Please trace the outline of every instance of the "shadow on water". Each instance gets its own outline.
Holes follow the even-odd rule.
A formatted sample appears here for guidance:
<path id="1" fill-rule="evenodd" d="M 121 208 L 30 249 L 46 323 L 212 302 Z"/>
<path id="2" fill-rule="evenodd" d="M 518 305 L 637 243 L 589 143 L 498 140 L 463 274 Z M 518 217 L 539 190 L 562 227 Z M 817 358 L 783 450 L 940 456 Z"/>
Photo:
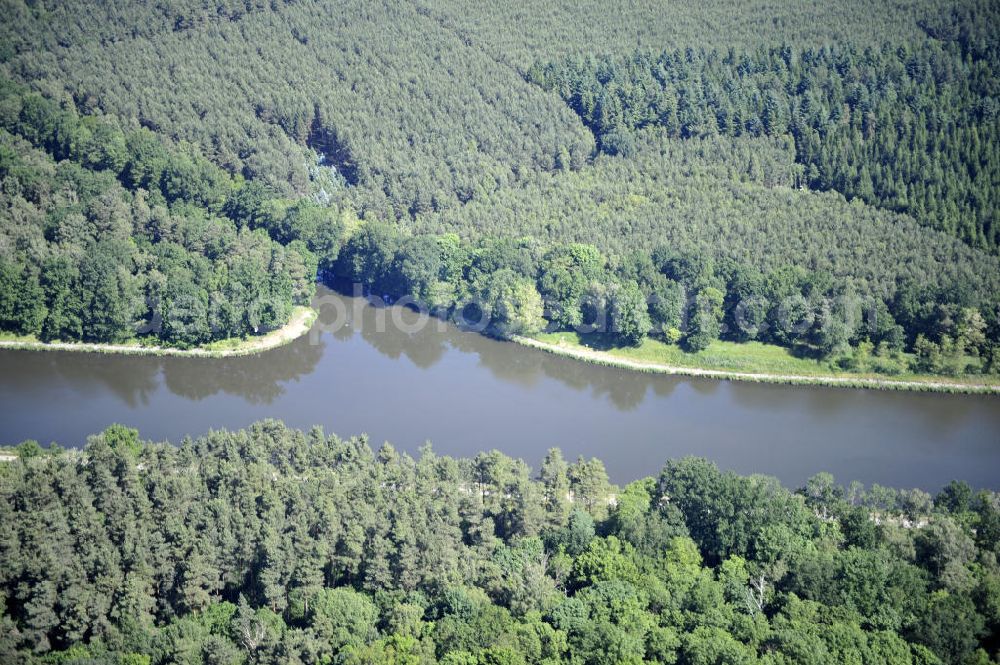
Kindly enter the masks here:
<path id="1" fill-rule="evenodd" d="M 597 397 L 606 397 L 621 411 L 633 410 L 643 402 L 651 383 L 646 377 L 612 368 L 589 365 L 533 349 L 524 348 L 490 339 L 474 332 L 462 331 L 455 326 L 436 319 L 430 319 L 421 331 L 409 334 L 369 332 L 374 328 L 366 323 L 363 338 L 380 352 L 394 358 L 399 355 L 389 355 L 394 351 L 401 351 L 419 367 L 428 368 L 442 357 L 448 347 L 477 357 L 479 365 L 489 371 L 493 377 L 507 383 L 525 388 L 535 388 L 543 379 L 553 379 L 577 391 L 585 391 Z M 387 307 L 376 311 L 397 310 L 397 315 L 409 322 L 415 322 L 418 315 L 409 310 Z"/>
<path id="2" fill-rule="evenodd" d="M 318 312 L 316 328 L 342 342 L 349 340 L 358 333 L 368 345 L 385 357 L 395 360 L 405 357 L 419 368 L 428 369 L 440 361 L 446 352 L 451 330 L 445 322 L 421 314 L 405 307 L 383 305 L 380 301 L 353 297 L 341 291 L 335 291 L 320 285 L 314 305 Z M 314 340 L 320 337 L 315 330 L 308 336 Z M 334 307 L 331 299 L 336 299 L 339 306 Z"/>
<path id="3" fill-rule="evenodd" d="M 250 356 L 223 358 L 163 358 L 163 375 L 166 386 L 174 394 L 196 402 L 220 393 L 238 396 L 252 404 L 269 404 L 285 393 L 285 384 L 313 372 L 323 356 L 326 342 L 321 339 L 311 342 L 308 337 L 302 337 L 290 343 L 264 353 Z"/>
<path id="4" fill-rule="evenodd" d="M 383 355 L 394 360 L 405 357 L 420 369 L 429 369 L 442 360 L 447 349 L 445 334 L 433 332 L 439 322 L 434 319 L 426 324 L 428 329 L 417 332 L 408 332 L 404 329 L 399 329 L 388 319 L 393 313 L 401 319 L 411 319 L 416 317 L 417 313 L 401 308 L 370 308 L 365 311 L 372 313 L 372 322 L 363 326 L 361 335 L 365 342 Z"/>
<path id="5" fill-rule="evenodd" d="M 440 362 L 449 348 L 476 356 L 480 366 L 488 370 L 496 379 L 525 388 L 535 388 L 543 379 L 553 379 L 572 389 L 607 399 L 621 411 L 630 411 L 642 404 L 652 386 L 657 386 L 656 394 L 666 396 L 672 391 L 678 380 L 627 372 L 619 369 L 586 364 L 540 351 L 498 342 L 471 331 L 463 331 L 451 323 L 419 313 L 413 309 L 360 299 L 346 293 L 344 286 L 335 291 L 320 290 L 319 296 L 338 295 L 344 304 L 343 308 L 322 307 L 318 319 L 330 335 L 344 342 L 360 331 L 361 339 L 382 355 L 395 361 L 404 356 L 418 368 L 428 369 Z M 339 310 L 341 317 L 346 313 L 346 325 L 335 326 Z"/>
<path id="6" fill-rule="evenodd" d="M 146 356 L 130 356 L 62 351 L 1 351 L 0 356 L 0 374 L 16 382 L 14 386 L 21 397 L 29 397 L 36 393 L 42 398 L 50 393 L 53 386 L 60 385 L 78 395 L 84 396 L 107 389 L 123 402 L 133 408 L 149 404 L 159 387 L 160 358 Z"/>
<path id="7" fill-rule="evenodd" d="M 470 455 L 482 449 L 497 448 L 537 464 L 546 448 L 557 444 L 570 458 L 600 456 L 617 482 L 655 472 L 666 458 L 698 453 L 740 473 L 767 472 L 796 485 L 818 470 L 829 470 L 842 479 L 933 489 L 958 476 L 981 486 L 996 487 L 995 470 L 1000 464 L 1000 400 L 994 397 L 904 393 L 743 383 L 640 373 L 590 364 L 493 340 L 432 318 L 420 325 L 417 311 L 366 302 L 319 287 L 316 302 L 324 302 L 317 325 L 305 337 L 257 356 L 222 359 L 120 356 L 61 352 L 0 352 L 0 443 L 32 438 L 75 445 L 113 421 L 139 427 L 146 436 L 179 442 L 185 434 L 198 435 L 213 427 L 241 427 L 265 417 L 278 417 L 299 428 L 319 424 L 344 436 L 368 430 L 376 441 L 389 440 L 411 453 L 428 438 L 445 454 Z"/>
<path id="8" fill-rule="evenodd" d="M 195 401 L 220 393 L 237 396 L 252 404 L 268 404 L 284 393 L 284 384 L 313 372 L 324 354 L 325 343 L 322 339 L 312 345 L 304 337 L 289 344 L 258 355 L 227 358 L 208 358 L 135 356 L 64 351 L 0 351 L 0 373 L 16 382 L 16 391 L 23 400 L 35 393 L 48 396 L 57 385 L 84 399 L 106 390 L 132 409 L 152 405 L 162 385 L 175 395 Z M 15 388 L 14 384 L 6 383 L 0 389 Z"/>

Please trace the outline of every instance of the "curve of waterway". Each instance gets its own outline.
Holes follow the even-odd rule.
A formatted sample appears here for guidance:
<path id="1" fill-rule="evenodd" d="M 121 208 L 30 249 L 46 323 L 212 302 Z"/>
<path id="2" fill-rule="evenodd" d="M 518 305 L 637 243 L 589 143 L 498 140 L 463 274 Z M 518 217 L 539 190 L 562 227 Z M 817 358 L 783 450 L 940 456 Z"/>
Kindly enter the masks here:
<path id="1" fill-rule="evenodd" d="M 112 421 L 138 427 L 145 438 L 174 441 L 215 428 L 237 428 L 270 416 L 304 429 L 316 424 L 345 436 L 367 432 L 375 446 L 386 440 L 413 454 L 429 439 L 438 453 L 465 457 L 493 447 L 537 465 L 547 448 L 558 445 L 568 458 L 599 456 L 614 481 L 621 482 L 656 473 L 666 458 L 699 454 L 738 472 L 771 474 L 794 487 L 819 470 L 831 471 L 840 480 L 935 490 L 955 477 L 979 487 L 1000 489 L 1000 400 L 997 396 L 913 393 L 745 383 L 649 374 L 593 365 L 459 331 L 435 319 L 417 327 L 416 313 L 396 308 L 377 308 L 321 288 L 323 305 L 316 329 L 291 344 L 256 356 L 223 359 L 121 356 L 51 351 L 0 351 L 0 443 L 13 444 L 27 438 L 77 447 Z M 345 323 L 336 330 L 323 332 L 338 318 Z M 392 323 L 403 320 L 409 332 Z"/>

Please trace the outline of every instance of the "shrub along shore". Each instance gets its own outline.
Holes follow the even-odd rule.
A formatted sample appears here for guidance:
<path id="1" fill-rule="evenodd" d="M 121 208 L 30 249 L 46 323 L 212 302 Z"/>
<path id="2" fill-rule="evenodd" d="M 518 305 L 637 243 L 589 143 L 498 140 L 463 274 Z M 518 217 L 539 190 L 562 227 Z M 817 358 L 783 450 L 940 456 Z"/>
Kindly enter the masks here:
<path id="1" fill-rule="evenodd" d="M 229 338 L 187 349 L 132 343 L 113 344 L 73 342 L 45 342 L 29 336 L 7 336 L 0 339 L 0 349 L 43 351 L 51 350 L 132 355 L 177 356 L 216 358 L 252 355 L 274 349 L 289 343 L 307 333 L 316 319 L 317 312 L 310 307 L 296 306 L 287 324 L 262 335 L 243 338 Z"/>
<path id="2" fill-rule="evenodd" d="M 982 394 L 1000 394 L 1000 383 L 972 379 L 945 379 L 931 375 L 909 374 L 896 378 L 853 372 L 831 372 L 807 359 L 794 358 L 783 348 L 770 345 L 715 342 L 715 346 L 697 354 L 686 353 L 674 346 L 648 339 L 637 347 L 595 348 L 594 341 L 571 333 L 545 333 L 530 337 L 512 334 L 507 341 L 557 355 L 590 363 L 635 371 L 750 382 L 889 390 Z M 307 333 L 317 318 L 317 312 L 310 307 L 297 306 L 287 324 L 261 336 L 227 339 L 188 349 L 129 343 L 117 344 L 44 342 L 32 337 L 18 336 L 0 338 L 0 349 L 43 351 L 51 350 L 134 355 L 177 356 L 213 358 L 245 356 L 265 352 L 287 344 Z M 781 352 L 790 366 L 788 370 L 768 367 L 767 352 Z M 735 348 L 742 352 L 737 361 L 727 357 Z M 753 345 L 764 351 L 754 353 Z M 731 366 L 736 361 L 740 368 Z"/>
<path id="3" fill-rule="evenodd" d="M 687 361 L 692 364 L 676 364 L 655 359 L 659 354 L 655 351 L 646 355 L 641 350 L 651 344 L 649 339 L 640 348 L 629 347 L 598 350 L 589 346 L 584 342 L 571 340 L 572 335 L 556 333 L 535 337 L 513 336 L 510 341 L 557 355 L 601 365 L 637 371 L 749 382 L 911 391 L 986 394 L 1000 394 L 1000 383 L 953 379 L 944 380 L 937 376 L 910 374 L 903 378 L 890 378 L 850 372 L 818 374 L 763 371 L 744 371 L 699 365 L 694 355 Z M 754 356 L 749 354 L 745 358 L 749 369 L 754 367 Z"/>

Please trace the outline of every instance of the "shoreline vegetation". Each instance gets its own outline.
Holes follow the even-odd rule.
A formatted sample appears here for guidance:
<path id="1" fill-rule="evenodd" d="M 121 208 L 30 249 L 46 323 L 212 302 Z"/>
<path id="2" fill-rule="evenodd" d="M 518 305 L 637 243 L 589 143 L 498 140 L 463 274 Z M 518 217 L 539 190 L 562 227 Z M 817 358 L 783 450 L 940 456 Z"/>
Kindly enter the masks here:
<path id="1" fill-rule="evenodd" d="M 1 31 L 12 46 L 0 54 L 0 329 L 14 332 L 0 347 L 205 356 L 252 354 L 270 346 L 247 338 L 285 323 L 294 304 L 308 305 L 316 274 L 352 281 L 389 300 L 407 296 L 438 306 L 466 300 L 496 314 L 493 332 L 502 337 L 602 321 L 635 368 L 746 380 L 992 392 L 1000 382 L 1000 195 L 995 93 L 1000 67 L 995 8 L 974 2 L 960 11 L 922 0 L 909 13 L 885 12 L 874 31 L 867 3 L 825 15 L 762 4 L 757 29 L 715 23 L 730 11 L 708 8 L 704 20 L 666 13 L 650 26 L 645 8 L 609 19 L 598 3 L 581 14 L 600 31 L 563 30 L 558 21 L 576 22 L 573 12 L 525 23 L 518 12 L 481 14 L 445 2 L 419 7 L 388 51 L 369 36 L 400 20 L 397 11 L 348 2 L 344 20 L 310 4 L 200 14 L 142 9 L 105 16 L 86 11 L 18 12 Z M 685 349 L 648 355 L 643 339 L 656 331 Z M 298 86 L 279 73 L 327 50 Z M 166 95 L 157 94 L 163 53 L 190 54 L 171 63 Z M 759 38 L 781 15 L 782 46 Z M 136 339 L 136 321 L 160 322 L 155 335 Z M 238 314 L 267 300 L 263 320 Z M 523 40 L 494 41 L 516 24 Z M 794 356 L 804 349 L 823 359 L 825 367 Z M 246 35 L 267 36 L 255 52 Z M 819 38 L 820 18 L 836 28 Z M 757 340 L 737 348 L 717 340 Z"/>
<path id="2" fill-rule="evenodd" d="M 304 335 L 310 330 L 317 317 L 317 312 L 310 307 L 296 305 L 287 323 L 262 335 L 224 339 L 187 349 L 132 343 L 115 344 L 76 342 L 43 342 L 33 337 L 4 335 L 0 337 L 0 349 L 40 351 L 64 351 L 132 355 L 177 356 L 215 358 L 246 356 L 264 352 L 283 346 Z"/>
<path id="3" fill-rule="evenodd" d="M 620 347 L 604 350 L 593 348 L 584 337 L 573 333 L 558 332 L 529 337 L 516 335 L 509 338 L 515 343 L 556 355 L 595 364 L 643 372 L 750 382 L 869 389 L 959 393 L 1000 395 L 1000 383 L 990 376 L 978 381 L 970 377 L 947 379 L 932 375 L 916 375 L 908 374 L 892 378 L 875 375 L 845 372 L 832 374 L 816 363 L 815 373 L 800 369 L 791 372 L 758 370 L 752 369 L 767 361 L 750 353 L 740 358 L 736 362 L 746 363 L 747 369 L 739 369 L 726 365 L 725 354 L 719 354 L 710 362 L 719 363 L 717 367 L 689 364 L 692 360 L 676 358 L 683 351 L 649 338 L 637 347 Z M 705 351 L 710 352 L 731 347 L 757 347 L 765 353 L 778 351 L 797 364 L 813 364 L 809 360 L 796 358 L 780 347 L 753 343 L 739 344 L 716 341 Z"/>
<path id="4" fill-rule="evenodd" d="M 695 354 L 686 353 L 675 345 L 668 345 L 654 338 L 647 338 L 639 346 L 599 348 L 595 340 L 573 332 L 554 332 L 529 336 L 517 335 L 497 339 L 583 362 L 641 372 L 748 382 L 867 389 L 1000 395 L 1000 381 L 993 377 L 959 377 L 946 379 L 936 375 L 905 374 L 895 377 L 867 373 L 845 372 L 830 373 L 829 368 L 809 359 L 795 357 L 784 347 L 753 342 L 739 343 L 717 340 L 707 349 Z M 231 338 L 188 349 L 136 344 L 117 344 L 58 342 L 43 342 L 32 337 L 0 336 L 0 350 L 58 351 L 211 358 L 248 356 L 278 348 L 308 333 L 317 318 L 316 309 L 297 305 L 286 324 L 263 335 L 244 338 Z"/>
<path id="5" fill-rule="evenodd" d="M 137 429 L 114 423 L 73 452 L 27 440 L 16 449 L 19 459 L 1 467 L 4 558 L 0 589 L 6 601 L 0 661 L 28 665 L 87 662 L 138 665 L 233 663 L 280 665 L 287 663 L 521 665 L 648 663 L 775 665 L 854 662 L 917 665 L 994 664 L 999 573 L 996 561 L 1000 499 L 995 492 L 954 480 L 936 492 L 839 482 L 830 472 L 816 473 L 794 489 L 767 475 L 740 475 L 699 457 L 653 459 L 638 479 L 617 487 L 599 457 L 570 459 L 551 447 L 536 466 L 496 450 L 457 458 L 423 445 L 415 456 L 361 436 L 342 438 L 317 426 L 303 431 L 269 418 L 237 430 L 216 429 L 178 444 L 144 441 Z"/>

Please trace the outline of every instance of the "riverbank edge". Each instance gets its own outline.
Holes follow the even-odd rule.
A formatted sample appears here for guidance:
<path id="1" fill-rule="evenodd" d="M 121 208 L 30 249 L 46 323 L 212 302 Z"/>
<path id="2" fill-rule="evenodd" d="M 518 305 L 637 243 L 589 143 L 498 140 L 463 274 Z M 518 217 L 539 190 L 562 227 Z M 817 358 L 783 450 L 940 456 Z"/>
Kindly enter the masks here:
<path id="1" fill-rule="evenodd" d="M 0 350 L 61 351 L 129 355 L 193 357 L 204 358 L 222 358 L 254 355 L 281 347 L 308 333 L 319 314 L 313 308 L 305 306 L 296 306 L 289 320 L 286 324 L 263 335 L 244 339 L 234 338 L 214 342 L 209 345 L 185 349 L 157 346 L 144 346 L 137 344 L 112 344 L 73 342 L 45 342 L 34 340 L 0 340 Z M 238 340 L 236 345 L 229 348 L 222 346 Z"/>
<path id="2" fill-rule="evenodd" d="M 807 385 L 842 388 L 978 394 L 1000 395 L 1000 384 L 979 384 L 932 380 L 927 381 L 886 379 L 852 376 L 776 374 L 757 372 L 748 372 L 670 365 L 660 363 L 627 359 L 607 352 L 590 349 L 579 345 L 555 344 L 528 337 L 515 335 L 508 338 L 514 343 L 556 355 L 594 364 L 640 372 L 697 377 L 758 383 L 769 383 L 791 385 Z"/>
<path id="3" fill-rule="evenodd" d="M 909 380 L 840 375 L 804 375 L 738 371 L 676 365 L 628 359 L 613 354 L 563 342 L 555 344 L 529 337 L 514 335 L 506 339 L 519 345 L 560 356 L 593 364 L 640 372 L 761 383 L 905 391 L 1000 395 L 1000 384 L 980 383 L 965 383 L 942 380 Z M 210 345 L 188 349 L 127 344 L 110 344 L 63 342 L 43 342 L 35 340 L 0 340 L 0 350 L 62 351 L 132 355 L 219 358 L 249 356 L 279 348 L 308 333 L 319 314 L 311 307 L 297 306 L 287 324 L 262 336 L 242 339 L 233 348 L 214 348 L 235 340 L 221 340 Z"/>

